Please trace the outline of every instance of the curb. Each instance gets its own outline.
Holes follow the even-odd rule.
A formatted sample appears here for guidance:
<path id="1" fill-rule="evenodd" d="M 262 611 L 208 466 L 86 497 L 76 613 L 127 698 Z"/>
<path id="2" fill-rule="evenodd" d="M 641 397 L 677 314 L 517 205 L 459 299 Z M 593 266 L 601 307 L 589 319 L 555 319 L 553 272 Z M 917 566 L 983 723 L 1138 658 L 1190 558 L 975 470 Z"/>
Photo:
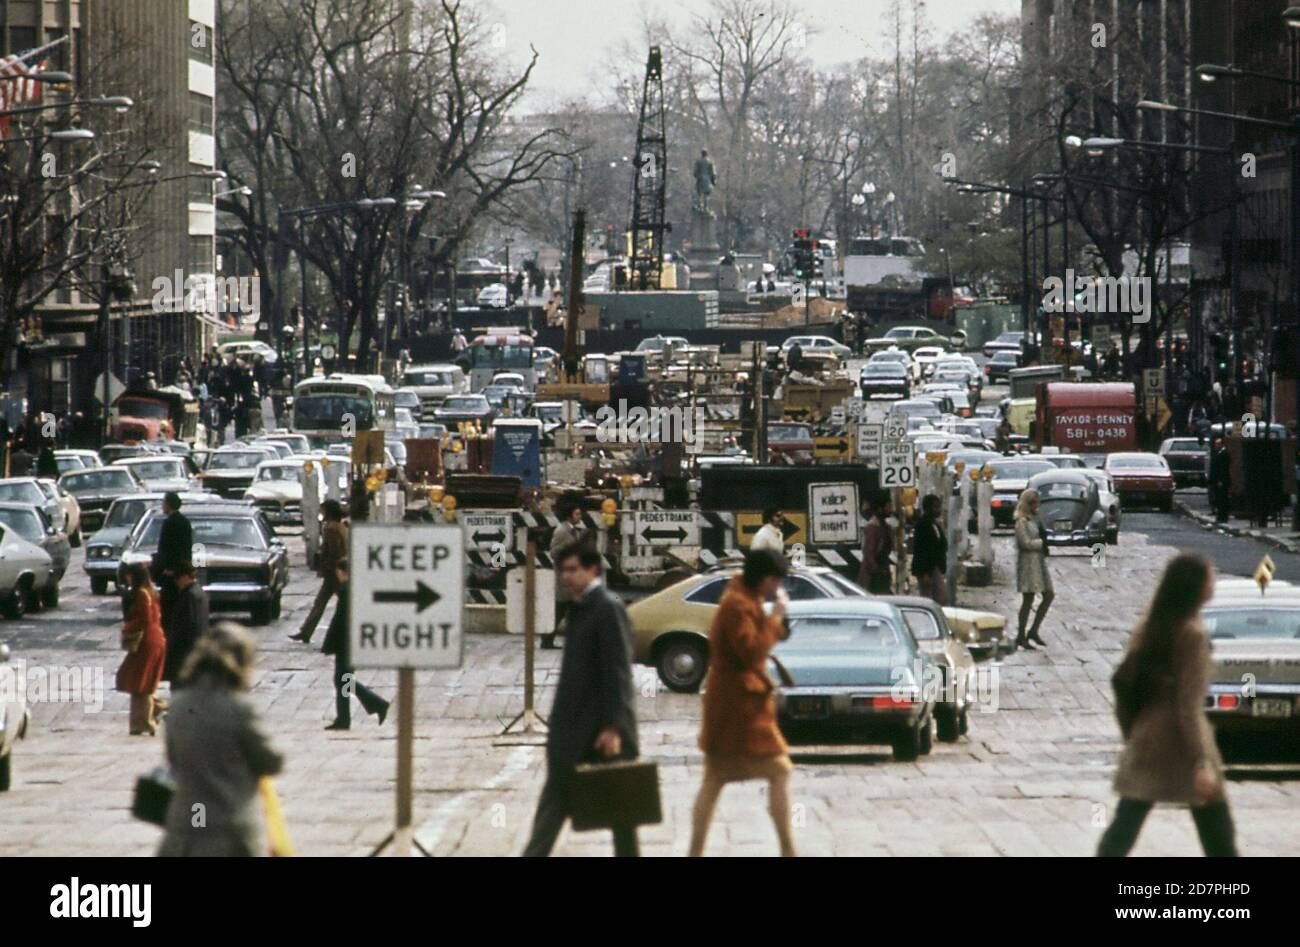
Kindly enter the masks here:
<path id="1" fill-rule="evenodd" d="M 1255 539 L 1280 550 L 1293 554 L 1300 553 L 1300 542 L 1273 535 L 1255 528 L 1234 526 L 1229 523 L 1217 523 L 1212 516 L 1193 510 L 1181 501 L 1175 500 L 1175 508 L 1179 514 L 1192 519 L 1204 527 L 1220 530 L 1232 536 Z"/>

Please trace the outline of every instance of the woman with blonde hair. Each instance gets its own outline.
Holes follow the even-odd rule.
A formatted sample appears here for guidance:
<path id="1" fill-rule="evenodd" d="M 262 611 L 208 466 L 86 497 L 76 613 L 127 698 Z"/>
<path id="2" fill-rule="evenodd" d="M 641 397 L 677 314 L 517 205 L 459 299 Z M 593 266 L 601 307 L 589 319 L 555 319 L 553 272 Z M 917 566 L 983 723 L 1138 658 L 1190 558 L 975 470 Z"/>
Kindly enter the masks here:
<path id="1" fill-rule="evenodd" d="M 166 829 L 158 854 L 165 856 L 250 856 L 268 847 L 262 844 L 257 802 L 261 777 L 280 773 L 283 757 L 273 749 L 253 706 L 246 696 L 254 664 L 255 644 L 248 632 L 233 622 L 220 622 L 200 638 L 181 671 L 182 687 L 166 719 L 166 754 L 176 786 L 167 814 Z"/>
<path id="2" fill-rule="evenodd" d="M 1017 587 L 1022 597 L 1018 618 L 1017 647 L 1035 651 L 1034 644 L 1044 647 L 1048 644 L 1039 635 L 1040 626 L 1054 598 L 1054 586 L 1046 563 L 1047 547 L 1045 530 L 1038 518 L 1040 498 L 1037 490 L 1030 488 L 1022 492 L 1014 515 L 1017 556 Z M 1035 597 L 1041 594 L 1041 598 L 1027 635 L 1026 627 Z"/>
<path id="3" fill-rule="evenodd" d="M 121 635 L 122 648 L 128 653 L 117 671 L 115 685 L 117 690 L 130 696 L 129 731 L 131 735 L 155 735 L 157 728 L 155 693 L 164 673 L 166 650 L 166 640 L 162 629 L 159 595 L 151 579 L 148 565 L 142 561 L 128 565 L 125 571 L 127 591 L 123 599 L 125 615 Z"/>
<path id="4" fill-rule="evenodd" d="M 1130 851 L 1152 806 L 1160 802 L 1188 805 L 1206 856 L 1236 856 L 1235 831 L 1226 796 L 1220 755 L 1204 707 L 1210 668 L 1210 640 L 1199 618 L 1200 609 L 1213 593 L 1214 575 L 1210 562 L 1200 555 L 1182 554 L 1170 561 L 1159 583 L 1148 612 L 1131 637 L 1127 654 L 1113 677 L 1117 715 L 1125 741 L 1114 784 L 1120 799 L 1114 818 L 1099 843 L 1098 856 L 1124 856 Z"/>
<path id="5" fill-rule="evenodd" d="M 790 635 L 785 619 L 787 598 L 782 583 L 787 570 L 783 556 L 766 549 L 747 554 L 742 572 L 730 581 L 717 609 L 709 635 L 710 658 L 703 699 L 703 718 L 699 744 L 705 755 L 703 781 L 694 804 L 690 856 L 702 856 L 709 826 L 722 788 L 729 782 L 762 779 L 768 782 L 770 811 L 783 856 L 794 856 L 788 783 L 793 767 L 777 723 L 773 683 L 766 670 L 772 648 Z M 769 597 L 776 598 L 770 615 L 765 613 L 764 604 Z"/>

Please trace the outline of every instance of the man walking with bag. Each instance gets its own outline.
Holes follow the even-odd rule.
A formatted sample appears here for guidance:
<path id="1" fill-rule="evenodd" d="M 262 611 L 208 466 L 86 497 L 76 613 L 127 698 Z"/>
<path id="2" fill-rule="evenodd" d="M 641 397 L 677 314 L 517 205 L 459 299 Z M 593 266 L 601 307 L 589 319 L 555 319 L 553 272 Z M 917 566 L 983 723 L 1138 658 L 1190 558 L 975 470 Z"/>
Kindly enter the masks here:
<path id="1" fill-rule="evenodd" d="M 601 556 L 591 545 L 579 544 L 562 549 L 555 558 L 560 580 L 571 600 L 560 676 L 550 717 L 547 747 L 547 779 L 537 807 L 532 834 L 523 855 L 533 857 L 548 856 L 572 809 L 571 793 L 578 763 L 619 758 L 632 759 L 638 755 L 637 728 L 631 663 L 632 651 L 631 625 L 623 604 L 603 586 Z M 636 854 L 635 828 L 615 830 L 616 854 Z"/>
<path id="2" fill-rule="evenodd" d="M 291 640 L 309 642 L 324 613 L 329 601 L 339 590 L 336 574 L 338 563 L 347 556 L 349 542 L 348 527 L 344 524 L 341 504 L 337 500 L 327 499 L 320 505 L 324 521 L 321 538 L 321 548 L 317 557 L 316 570 L 322 581 L 318 594 L 299 632 L 290 636 Z"/>

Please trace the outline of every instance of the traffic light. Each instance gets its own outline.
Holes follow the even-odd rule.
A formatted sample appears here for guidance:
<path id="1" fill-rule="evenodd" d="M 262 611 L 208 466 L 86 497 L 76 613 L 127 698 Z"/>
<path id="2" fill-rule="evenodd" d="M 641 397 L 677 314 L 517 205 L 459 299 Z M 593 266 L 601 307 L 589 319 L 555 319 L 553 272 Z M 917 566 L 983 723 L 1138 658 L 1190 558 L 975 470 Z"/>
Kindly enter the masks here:
<path id="1" fill-rule="evenodd" d="M 808 281 L 814 278 L 813 272 L 816 256 L 814 252 L 815 242 L 811 239 L 809 230 L 805 228 L 793 230 L 793 261 L 795 277 L 801 281 Z"/>
<path id="2" fill-rule="evenodd" d="M 813 240 L 811 242 L 810 257 L 810 278 L 815 281 L 823 276 L 823 261 L 820 249 L 819 241 Z"/>
<path id="3" fill-rule="evenodd" d="M 1214 366 L 1214 373 L 1216 380 L 1223 382 L 1227 380 L 1229 361 L 1229 340 L 1227 335 L 1223 333 L 1214 333 L 1211 338 L 1211 347 Z"/>

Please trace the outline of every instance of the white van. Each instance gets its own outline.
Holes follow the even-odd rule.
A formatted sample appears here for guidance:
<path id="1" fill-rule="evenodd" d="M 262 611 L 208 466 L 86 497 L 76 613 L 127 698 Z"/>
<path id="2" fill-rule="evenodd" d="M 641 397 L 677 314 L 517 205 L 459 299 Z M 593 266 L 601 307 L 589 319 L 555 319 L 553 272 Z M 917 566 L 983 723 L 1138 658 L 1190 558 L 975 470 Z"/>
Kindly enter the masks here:
<path id="1" fill-rule="evenodd" d="M 421 408 L 418 421 L 433 422 L 435 409 L 449 396 L 470 393 L 470 380 L 461 366 L 453 364 L 410 365 L 404 373 L 401 386 L 413 390 L 420 398 Z"/>

